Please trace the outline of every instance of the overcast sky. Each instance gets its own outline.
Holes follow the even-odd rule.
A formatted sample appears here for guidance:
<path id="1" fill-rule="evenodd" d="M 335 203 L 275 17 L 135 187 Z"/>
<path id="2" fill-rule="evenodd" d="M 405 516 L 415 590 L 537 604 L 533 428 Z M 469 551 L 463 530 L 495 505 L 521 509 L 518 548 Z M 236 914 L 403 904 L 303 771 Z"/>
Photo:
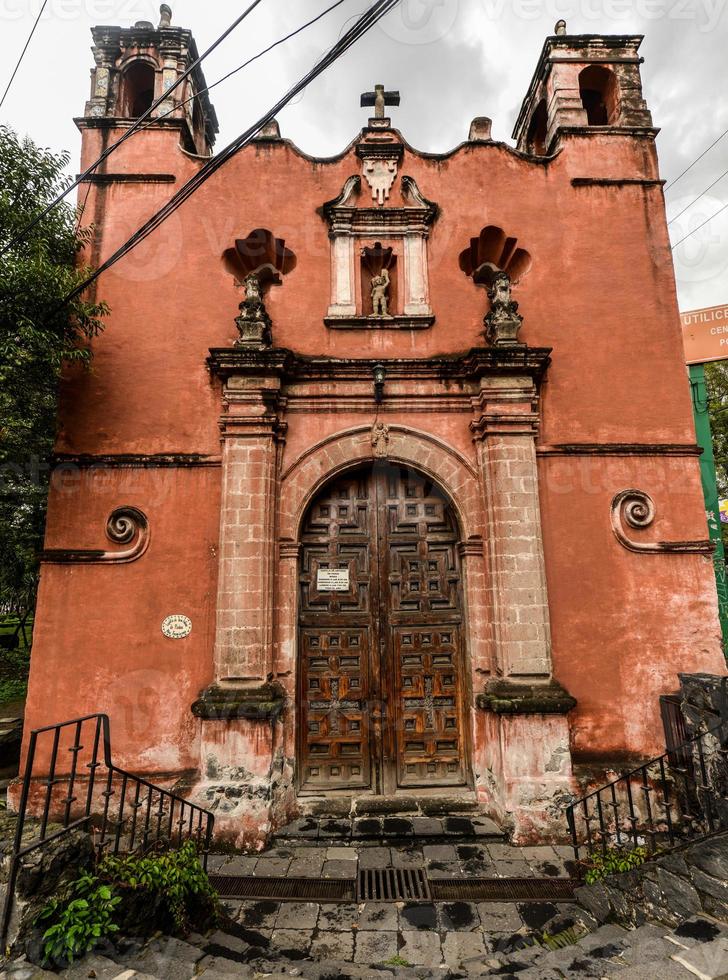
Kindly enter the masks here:
<path id="1" fill-rule="evenodd" d="M 379 82 L 402 93 L 402 105 L 391 114 L 407 140 L 421 151 L 445 151 L 465 139 L 472 117 L 486 114 L 493 119 L 493 137 L 507 142 L 544 39 L 560 16 L 566 18 L 569 33 L 644 33 L 642 72 L 645 96 L 661 133 L 658 139 L 662 176 L 670 181 L 728 127 L 728 0 L 402 0 L 400 6 L 279 116 L 282 133 L 312 155 L 334 154 L 343 148 L 365 122 L 368 112 L 359 108 L 359 94 Z M 79 135 L 72 120 L 83 111 L 92 63 L 89 28 L 94 24 L 129 25 L 141 19 L 157 23 L 159 4 L 151 0 L 47 0 L 47 8 L 0 114 L 0 120 L 53 150 L 70 150 L 74 171 L 79 152 Z M 219 149 L 254 121 L 308 69 L 370 0 L 348 0 L 324 19 L 212 92 L 221 125 Z M 682 310 L 728 302 L 728 209 L 675 250 L 678 287 Z M 333 0 L 265 0 L 204 65 L 208 84 L 328 6 Z M 174 24 L 192 29 L 201 50 L 207 47 L 243 9 L 243 0 L 172 0 Z M 4 87 L 43 0 L 0 0 L 0 93 Z M 728 167 L 728 135 L 667 193 L 669 217 L 676 215 Z M 728 201 L 728 176 L 670 226 L 675 243 Z"/>

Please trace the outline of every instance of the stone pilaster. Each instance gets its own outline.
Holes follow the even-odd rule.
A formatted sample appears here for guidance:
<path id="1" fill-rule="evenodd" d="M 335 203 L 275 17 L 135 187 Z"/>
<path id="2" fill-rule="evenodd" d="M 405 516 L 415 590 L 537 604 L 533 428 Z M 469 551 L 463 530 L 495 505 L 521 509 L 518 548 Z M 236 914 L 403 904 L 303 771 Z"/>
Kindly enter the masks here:
<path id="1" fill-rule="evenodd" d="M 549 679 L 551 675 L 551 641 L 540 515 L 535 445 L 538 424 L 537 395 L 534 379 L 527 376 L 481 378 L 479 397 L 475 400 L 476 418 L 471 424 L 477 446 L 488 526 L 487 530 L 494 625 L 496 668 L 505 677 Z"/>
<path id="2" fill-rule="evenodd" d="M 223 444 L 223 471 L 215 665 L 216 682 L 243 687 L 255 687 L 263 683 L 272 671 L 275 534 L 275 508 L 280 442 L 286 427 L 279 419 L 280 397 L 280 379 L 276 376 L 245 376 L 231 376 L 226 382 L 224 392 L 225 412 L 222 422 Z"/>

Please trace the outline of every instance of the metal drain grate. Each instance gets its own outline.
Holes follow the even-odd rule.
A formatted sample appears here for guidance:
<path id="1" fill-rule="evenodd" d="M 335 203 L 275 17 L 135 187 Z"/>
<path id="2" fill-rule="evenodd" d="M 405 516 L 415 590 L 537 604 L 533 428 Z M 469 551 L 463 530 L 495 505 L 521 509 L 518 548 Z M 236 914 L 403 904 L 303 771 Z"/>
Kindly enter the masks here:
<path id="1" fill-rule="evenodd" d="M 441 879 L 429 881 L 433 900 L 521 901 L 537 902 L 542 901 L 558 902 L 573 901 L 574 890 L 580 883 L 574 880 L 562 878 L 528 879 L 506 878 L 471 878 L 466 880 L 452 879 Z"/>
<path id="2" fill-rule="evenodd" d="M 210 875 L 210 882 L 219 895 L 224 898 L 253 899 L 270 899 L 278 901 L 288 901 L 307 900 L 325 902 L 353 902 L 356 896 L 356 882 L 352 879 L 327 879 Z"/>
<path id="3" fill-rule="evenodd" d="M 425 900 L 430 898 L 430 890 L 428 880 L 422 869 L 363 869 L 359 870 L 358 887 L 358 901 L 373 901 L 390 902 L 404 900 Z"/>
<path id="4" fill-rule="evenodd" d="M 441 879 L 428 880 L 423 869 L 361 869 L 357 879 L 296 878 L 210 875 L 210 882 L 221 898 L 285 901 L 351 902 L 356 901 L 394 902 L 399 901 L 441 901 L 464 900 L 485 901 L 564 902 L 573 900 L 574 890 L 580 883 L 571 879 L 517 879 L 499 878 Z"/>

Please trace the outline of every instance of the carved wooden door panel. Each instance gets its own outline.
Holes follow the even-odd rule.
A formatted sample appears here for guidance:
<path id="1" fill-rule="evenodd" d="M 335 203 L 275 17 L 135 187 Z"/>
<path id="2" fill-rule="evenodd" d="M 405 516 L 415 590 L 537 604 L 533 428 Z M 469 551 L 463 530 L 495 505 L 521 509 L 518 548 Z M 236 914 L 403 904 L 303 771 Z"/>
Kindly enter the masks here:
<path id="1" fill-rule="evenodd" d="M 411 471 L 389 467 L 378 479 L 378 497 L 382 546 L 382 597 L 386 604 L 386 644 L 392 707 L 394 714 L 384 730 L 391 743 L 384 749 L 391 766 L 385 766 L 385 793 L 400 787 L 461 785 L 466 781 L 466 745 L 463 738 L 464 673 L 461 662 L 462 612 L 457 529 L 449 503 L 429 479 Z"/>
<path id="2" fill-rule="evenodd" d="M 375 503 L 369 471 L 340 479 L 325 489 L 310 508 L 303 527 L 300 584 L 300 692 L 299 781 L 304 791 L 338 788 L 370 788 L 372 784 L 372 748 L 369 729 L 372 697 L 376 694 L 377 676 L 375 651 L 377 594 L 376 555 L 371 545 L 376 526 Z"/>
<path id="3" fill-rule="evenodd" d="M 391 793 L 398 788 L 459 785 L 467 781 L 463 729 L 462 613 L 456 525 L 448 502 L 430 480 L 405 469 L 384 465 L 343 477 L 326 487 L 309 508 L 302 530 L 299 637 L 299 786 L 304 793 L 346 788 Z"/>

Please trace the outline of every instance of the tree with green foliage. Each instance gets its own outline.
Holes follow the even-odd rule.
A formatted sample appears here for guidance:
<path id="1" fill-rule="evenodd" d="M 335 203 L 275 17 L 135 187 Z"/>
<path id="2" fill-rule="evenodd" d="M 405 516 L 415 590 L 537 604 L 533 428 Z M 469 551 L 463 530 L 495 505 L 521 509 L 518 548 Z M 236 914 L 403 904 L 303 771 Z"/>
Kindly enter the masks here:
<path id="1" fill-rule="evenodd" d="M 44 527 L 49 475 L 49 461 L 55 437 L 58 385 L 63 367 L 71 362 L 88 363 L 91 356 L 88 341 L 102 329 L 102 317 L 108 312 L 105 303 L 79 298 L 64 304 L 65 298 L 88 274 L 78 259 L 91 234 L 91 229 L 78 230 L 76 209 L 64 203 L 41 220 L 38 225 L 0 257 L 0 604 L 15 603 L 21 596 L 34 594 Z M 11 129 L 0 125 L 0 249 L 4 249 L 63 189 L 68 178 L 63 175 L 71 157 L 38 147 L 29 139 L 20 139 Z"/>
<path id="2" fill-rule="evenodd" d="M 718 494 L 721 499 L 728 498 L 728 361 L 705 363 L 705 374 L 713 448 L 714 452 Z M 728 556 L 728 524 L 721 522 L 721 528 L 724 547 Z"/>

